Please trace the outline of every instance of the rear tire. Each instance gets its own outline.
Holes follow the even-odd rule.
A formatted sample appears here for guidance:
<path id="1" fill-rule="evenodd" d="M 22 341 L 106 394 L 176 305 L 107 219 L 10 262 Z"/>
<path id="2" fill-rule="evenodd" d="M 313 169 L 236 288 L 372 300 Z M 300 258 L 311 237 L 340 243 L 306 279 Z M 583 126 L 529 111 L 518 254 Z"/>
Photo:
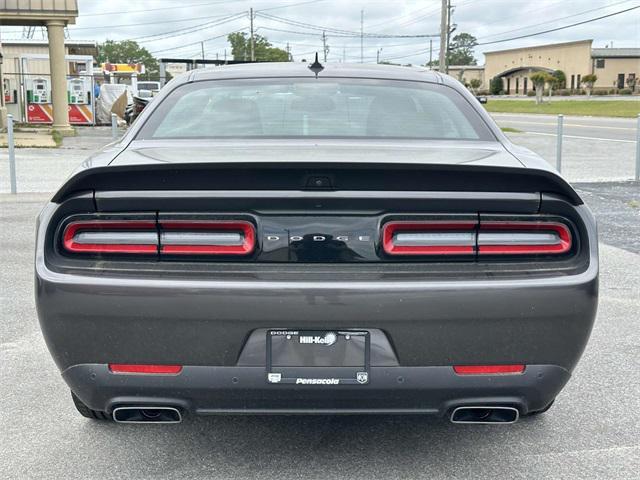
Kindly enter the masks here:
<path id="1" fill-rule="evenodd" d="M 79 413 L 83 416 L 90 419 L 94 420 L 111 421 L 112 417 L 105 412 L 101 411 L 92 410 L 87 406 L 72 392 L 71 393 L 72 398 L 75 406 Z"/>

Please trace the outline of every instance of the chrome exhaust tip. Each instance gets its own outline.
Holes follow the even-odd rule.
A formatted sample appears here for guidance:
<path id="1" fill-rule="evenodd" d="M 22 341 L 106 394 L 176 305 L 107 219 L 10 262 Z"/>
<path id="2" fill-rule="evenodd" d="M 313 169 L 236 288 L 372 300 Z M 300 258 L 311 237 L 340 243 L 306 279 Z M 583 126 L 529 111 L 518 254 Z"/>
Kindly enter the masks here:
<path id="1" fill-rule="evenodd" d="M 179 423 L 183 420 L 179 409 L 173 407 L 157 406 L 127 406 L 125 407 L 118 407 L 113 410 L 113 418 L 115 422 L 122 423 L 145 423 L 168 424 Z"/>
<path id="2" fill-rule="evenodd" d="M 450 421 L 456 424 L 512 424 L 518 421 L 519 417 L 519 411 L 516 407 L 498 406 L 462 406 L 454 409 L 451 414 Z"/>

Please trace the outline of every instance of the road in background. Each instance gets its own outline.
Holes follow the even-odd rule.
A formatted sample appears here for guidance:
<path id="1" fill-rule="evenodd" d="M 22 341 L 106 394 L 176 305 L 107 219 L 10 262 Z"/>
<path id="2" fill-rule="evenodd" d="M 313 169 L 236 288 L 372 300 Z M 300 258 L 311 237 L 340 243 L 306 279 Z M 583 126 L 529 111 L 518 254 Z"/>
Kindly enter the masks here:
<path id="1" fill-rule="evenodd" d="M 629 118 L 589 117 L 564 116 L 564 138 L 579 138 L 600 139 L 608 141 L 626 142 L 635 143 L 637 128 L 637 119 Z M 557 115 L 521 114 L 490 113 L 500 127 L 509 127 L 529 133 L 555 136 L 557 129 Z"/>
<path id="2" fill-rule="evenodd" d="M 635 173 L 637 119 L 629 118 L 589 117 L 566 116 L 564 120 L 563 151 L 562 158 L 562 175 L 571 182 L 593 182 L 633 180 Z M 505 133 L 512 141 L 533 151 L 549 162 L 552 166 L 556 166 L 557 116 L 533 114 L 518 114 L 490 113 L 501 128 L 512 128 L 520 131 Z"/>

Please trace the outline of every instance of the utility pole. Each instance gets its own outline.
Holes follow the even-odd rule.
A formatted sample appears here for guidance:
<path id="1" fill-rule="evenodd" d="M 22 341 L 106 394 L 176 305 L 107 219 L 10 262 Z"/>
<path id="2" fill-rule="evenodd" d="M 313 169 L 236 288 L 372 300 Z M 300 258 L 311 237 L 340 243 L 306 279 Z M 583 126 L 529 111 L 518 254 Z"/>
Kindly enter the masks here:
<path id="1" fill-rule="evenodd" d="M 361 23 L 360 48 L 361 52 L 360 59 L 360 63 L 364 63 L 363 46 L 364 33 L 363 29 L 364 15 L 364 10 L 361 10 Z"/>
<path id="2" fill-rule="evenodd" d="M 329 52 L 329 47 L 326 42 L 327 40 L 326 33 L 324 30 L 322 34 L 323 49 L 323 53 L 324 63 L 328 62 L 327 61 L 327 56 Z"/>
<path id="3" fill-rule="evenodd" d="M 201 44 L 201 52 L 202 60 L 205 60 L 205 55 L 204 42 L 200 42 Z"/>
<path id="4" fill-rule="evenodd" d="M 253 8 L 250 8 L 250 36 L 251 34 L 250 43 L 250 58 L 252 62 L 255 62 L 255 53 L 254 32 L 254 15 Z"/>
<path id="5" fill-rule="evenodd" d="M 430 39 L 429 42 L 429 69 L 432 70 L 432 56 L 433 52 L 432 43 L 432 39 Z"/>
<path id="6" fill-rule="evenodd" d="M 383 50 L 383 48 L 381 48 L 377 50 L 377 62 L 375 63 L 379 64 L 380 62 L 380 54 Z"/>
<path id="7" fill-rule="evenodd" d="M 441 72 L 445 72 L 447 36 L 448 10 L 449 0 L 442 0 L 441 9 L 440 41 L 439 60 L 439 66 L 438 70 Z"/>
<path id="8" fill-rule="evenodd" d="M 286 49 L 286 50 L 288 57 L 288 61 L 292 61 L 291 49 L 290 46 L 289 42 L 287 42 Z"/>
<path id="9" fill-rule="evenodd" d="M 447 28 L 446 51 L 446 56 L 448 57 L 448 55 L 450 47 L 450 40 L 451 34 L 456 28 L 455 24 L 452 30 L 451 25 L 451 17 L 453 12 L 453 8 L 451 5 L 451 0 L 448 0 L 447 23 Z M 449 74 L 448 58 L 445 62 L 445 73 Z"/>

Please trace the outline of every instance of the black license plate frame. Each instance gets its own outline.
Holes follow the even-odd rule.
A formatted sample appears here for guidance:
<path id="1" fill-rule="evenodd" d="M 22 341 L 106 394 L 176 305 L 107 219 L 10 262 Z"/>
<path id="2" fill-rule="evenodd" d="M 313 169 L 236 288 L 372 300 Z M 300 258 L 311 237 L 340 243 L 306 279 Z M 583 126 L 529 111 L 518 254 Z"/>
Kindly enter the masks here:
<path id="1" fill-rule="evenodd" d="M 266 333 L 266 382 L 274 385 L 280 384 L 302 386 L 368 385 L 370 381 L 370 332 L 362 329 L 335 330 L 319 329 L 269 329 Z"/>

